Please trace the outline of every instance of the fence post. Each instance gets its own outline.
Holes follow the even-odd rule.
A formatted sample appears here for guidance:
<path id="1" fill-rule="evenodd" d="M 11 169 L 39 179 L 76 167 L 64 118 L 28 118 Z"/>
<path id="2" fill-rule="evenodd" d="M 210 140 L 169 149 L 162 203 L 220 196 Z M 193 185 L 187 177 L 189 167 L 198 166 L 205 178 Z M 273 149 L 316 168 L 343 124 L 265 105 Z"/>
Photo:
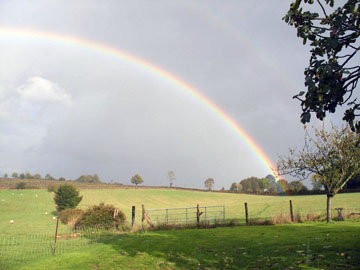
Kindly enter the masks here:
<path id="1" fill-rule="evenodd" d="M 246 221 L 246 225 L 249 225 L 248 216 L 248 209 L 247 202 L 245 202 L 245 213 Z"/>
<path id="2" fill-rule="evenodd" d="M 132 206 L 132 229 L 134 227 L 135 221 L 135 206 Z"/>
<path id="3" fill-rule="evenodd" d="M 200 219 L 200 215 L 199 204 L 197 204 L 197 224 L 199 227 Z"/>
<path id="4" fill-rule="evenodd" d="M 295 222 L 294 221 L 293 211 L 292 200 L 289 201 L 290 205 L 290 212 L 291 222 Z"/>
<path id="5" fill-rule="evenodd" d="M 168 226 L 168 209 L 166 209 L 166 223 Z"/>
<path id="6" fill-rule="evenodd" d="M 188 222 L 188 208 L 184 208 L 186 209 L 186 225 Z"/>
<path id="7" fill-rule="evenodd" d="M 56 225 L 56 229 L 54 243 L 53 255 L 55 255 L 56 249 L 57 236 L 58 232 L 59 217 L 58 215 Z"/>
<path id="8" fill-rule="evenodd" d="M 142 230 L 144 230 L 145 226 L 144 227 L 145 217 L 145 209 L 143 203 L 142 205 Z"/>
<path id="9" fill-rule="evenodd" d="M 223 205 L 223 222 L 225 222 L 225 205 Z"/>
<path id="10" fill-rule="evenodd" d="M 207 207 L 205 205 L 205 211 L 204 209 L 205 215 L 205 226 L 206 228 L 206 224 L 207 212 Z"/>

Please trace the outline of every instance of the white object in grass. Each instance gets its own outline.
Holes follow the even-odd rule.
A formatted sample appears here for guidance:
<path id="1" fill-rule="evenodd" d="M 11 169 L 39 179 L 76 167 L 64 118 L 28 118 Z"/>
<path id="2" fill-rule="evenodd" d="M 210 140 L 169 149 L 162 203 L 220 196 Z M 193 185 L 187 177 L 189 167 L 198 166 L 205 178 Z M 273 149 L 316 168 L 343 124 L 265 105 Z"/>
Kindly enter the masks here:
<path id="1" fill-rule="evenodd" d="M 14 222 L 14 220 L 10 220 L 10 224 L 13 224 Z"/>
<path id="2" fill-rule="evenodd" d="M 47 213 L 49 212 L 45 212 L 45 215 L 49 214 Z"/>
<path id="3" fill-rule="evenodd" d="M 57 219 L 55 218 L 57 217 L 53 217 L 53 220 Z"/>

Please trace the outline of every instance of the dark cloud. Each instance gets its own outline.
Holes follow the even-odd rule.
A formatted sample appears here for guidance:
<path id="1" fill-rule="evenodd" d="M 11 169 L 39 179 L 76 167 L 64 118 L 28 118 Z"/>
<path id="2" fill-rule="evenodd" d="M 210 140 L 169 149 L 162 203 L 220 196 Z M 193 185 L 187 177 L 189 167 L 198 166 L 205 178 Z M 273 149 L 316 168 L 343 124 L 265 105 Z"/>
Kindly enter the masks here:
<path id="1" fill-rule="evenodd" d="M 166 172 L 173 169 L 177 177 L 176 185 L 201 187 L 206 178 L 213 177 L 217 188 L 230 186 L 231 182 L 250 176 L 264 177 L 269 171 L 244 141 L 214 112 L 182 89 L 155 73 L 107 54 L 71 44 L 24 37 L 12 38 L 2 37 L 0 48 L 0 80 L 0 117 L 2 133 L 0 143 L 5 158 L 0 158 L 0 171 L 27 170 L 73 178 L 85 173 L 97 173 L 104 179 L 128 183 L 131 176 L 137 173 L 143 176 L 146 184 L 167 185 Z M 307 60 L 306 49 L 296 37 L 295 32 L 280 20 L 290 4 L 285 1 L 258 1 L 184 1 L 76 1 L 5 1 L 0 4 L 0 25 L 60 33 L 88 39 L 124 50 L 156 65 L 184 80 L 214 102 L 241 125 L 275 163 L 278 153 L 285 153 L 289 146 L 302 144 L 303 132 L 299 119 L 300 105 L 291 98 L 302 86 L 302 72 Z M 49 103 L 35 104 L 35 92 L 53 100 Z M 24 99 L 24 93 L 18 90 L 29 80 L 32 84 L 27 89 L 33 98 Z M 46 80 L 48 86 L 39 86 L 34 78 Z M 53 85 L 55 96 L 43 89 Z M 52 103 L 56 99 L 63 102 Z"/>

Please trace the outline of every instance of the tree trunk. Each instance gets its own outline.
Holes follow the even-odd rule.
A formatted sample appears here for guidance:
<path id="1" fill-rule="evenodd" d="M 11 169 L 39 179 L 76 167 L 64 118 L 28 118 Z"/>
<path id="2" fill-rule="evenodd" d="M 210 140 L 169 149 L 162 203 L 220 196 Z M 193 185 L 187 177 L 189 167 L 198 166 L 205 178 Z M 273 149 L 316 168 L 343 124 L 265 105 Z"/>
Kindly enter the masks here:
<path id="1" fill-rule="evenodd" d="M 331 222 L 331 200 L 333 196 L 331 194 L 327 194 L 327 223 Z"/>

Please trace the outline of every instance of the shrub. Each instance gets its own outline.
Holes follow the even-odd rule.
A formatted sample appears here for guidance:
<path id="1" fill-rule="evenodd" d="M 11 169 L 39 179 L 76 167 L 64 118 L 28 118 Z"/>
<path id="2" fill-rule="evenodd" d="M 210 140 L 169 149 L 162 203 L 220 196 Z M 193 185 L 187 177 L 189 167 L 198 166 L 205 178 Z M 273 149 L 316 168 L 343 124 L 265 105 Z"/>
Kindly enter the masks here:
<path id="1" fill-rule="evenodd" d="M 274 225 L 274 221 L 273 220 L 269 220 L 257 218 L 250 218 L 249 221 L 249 225 Z"/>
<path id="2" fill-rule="evenodd" d="M 25 189 L 26 185 L 26 183 L 24 182 L 19 182 L 18 184 L 17 182 L 16 189 Z"/>
<path id="3" fill-rule="evenodd" d="M 85 211 L 81 217 L 75 224 L 75 228 L 80 229 L 78 228 L 92 227 L 96 226 L 98 227 L 102 227 L 106 229 L 114 228 L 114 227 L 118 228 L 125 224 L 126 218 L 123 212 L 119 210 L 117 215 L 114 219 L 114 213 L 116 209 L 113 205 L 106 205 L 102 203 L 100 205 L 96 205 L 89 208 Z"/>
<path id="4" fill-rule="evenodd" d="M 62 223 L 68 225 L 73 226 L 78 220 L 83 215 L 84 211 L 80 209 L 65 209 L 59 213 L 59 218 Z"/>
<path id="5" fill-rule="evenodd" d="M 272 218 L 272 223 L 275 224 L 287 224 L 291 223 L 290 215 L 288 214 L 282 213 L 280 213 L 276 215 Z"/>
<path id="6" fill-rule="evenodd" d="M 48 191 L 51 192 L 55 192 L 56 191 L 58 186 L 56 185 L 58 184 L 49 184 L 48 187 Z"/>
<path id="7" fill-rule="evenodd" d="M 74 209 L 80 202 L 82 200 L 82 196 L 79 196 L 79 192 L 73 185 L 69 184 L 61 184 L 55 192 L 55 195 L 54 200 L 57 206 L 57 210 L 60 211 L 64 210 L 68 208 Z"/>

